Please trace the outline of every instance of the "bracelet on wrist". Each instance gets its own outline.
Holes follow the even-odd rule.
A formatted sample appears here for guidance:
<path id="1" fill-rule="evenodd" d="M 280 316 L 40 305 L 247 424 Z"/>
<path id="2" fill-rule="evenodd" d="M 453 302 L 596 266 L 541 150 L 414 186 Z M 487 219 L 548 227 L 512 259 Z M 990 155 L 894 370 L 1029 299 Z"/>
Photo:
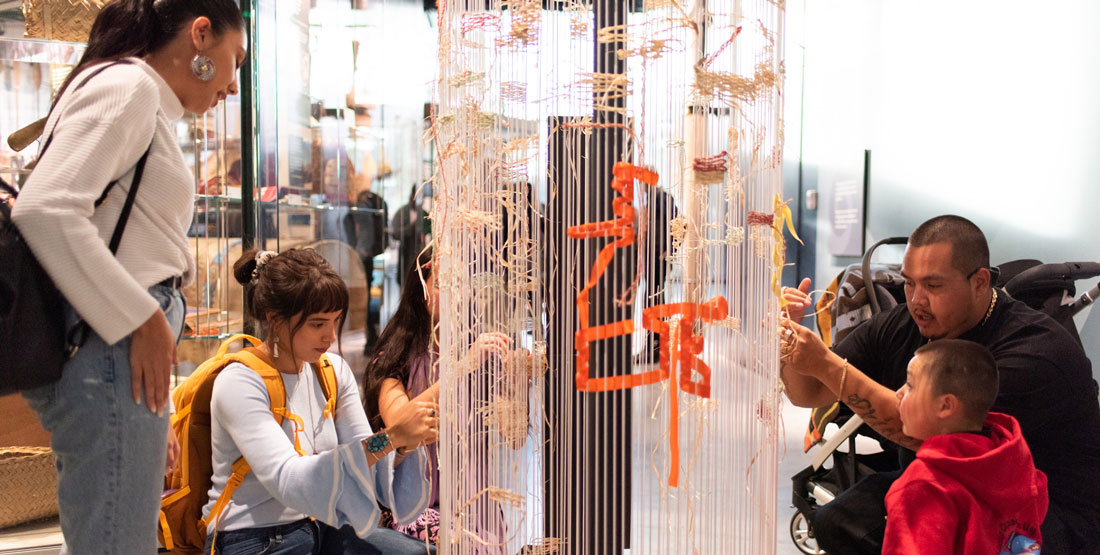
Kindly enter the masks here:
<path id="1" fill-rule="evenodd" d="M 843 395 L 846 378 L 848 370 L 849 364 L 847 359 L 843 359 L 843 363 L 842 372 L 837 394 L 837 402 L 843 402 Z"/>
<path id="2" fill-rule="evenodd" d="M 363 440 L 363 444 L 367 452 L 380 455 L 386 448 L 391 445 L 390 439 L 386 431 L 382 430 Z"/>

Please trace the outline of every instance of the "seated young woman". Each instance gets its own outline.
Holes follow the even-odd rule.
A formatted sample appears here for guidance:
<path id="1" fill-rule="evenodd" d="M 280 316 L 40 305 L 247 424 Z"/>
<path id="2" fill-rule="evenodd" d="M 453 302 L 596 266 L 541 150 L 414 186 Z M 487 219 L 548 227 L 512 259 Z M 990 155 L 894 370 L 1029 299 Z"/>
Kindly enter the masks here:
<path id="1" fill-rule="evenodd" d="M 362 409 L 357 383 L 347 363 L 338 355 L 326 354 L 334 366 L 337 388 L 335 409 L 326 414 L 326 399 L 314 367 L 339 338 L 349 304 L 345 282 L 321 256 L 311 249 L 291 249 L 282 253 L 247 251 L 234 266 L 235 279 L 247 285 L 247 309 L 266 331 L 257 352 L 281 374 L 286 393 L 286 410 L 301 419 L 285 417 L 280 425 L 272 416 L 266 385 L 258 373 L 240 363 L 229 364 L 216 379 L 211 404 L 213 483 L 203 515 L 209 523 L 206 551 L 227 555 L 238 553 L 325 553 L 370 552 L 355 543 L 376 527 L 380 516 L 379 504 L 392 508 L 395 519 L 404 523 L 415 519 L 427 506 L 430 487 L 425 478 L 426 454 L 418 447 L 435 442 L 438 428 L 437 404 L 426 400 L 408 403 L 392 415 L 387 427 L 372 429 Z M 252 468 L 219 515 L 210 514 L 233 471 L 233 463 L 243 456 Z"/>
<path id="2" fill-rule="evenodd" d="M 395 423 L 410 405 L 438 401 L 440 386 L 436 366 L 437 354 L 431 340 L 433 329 L 438 322 L 438 293 L 432 267 L 432 248 L 421 252 L 406 272 L 399 305 L 379 338 L 375 352 L 368 361 L 364 381 L 364 408 L 373 426 L 379 427 Z M 440 519 L 438 455 L 434 444 L 426 447 L 431 487 L 429 505 L 412 524 L 403 524 L 400 518 L 384 518 L 385 524 L 395 530 L 432 545 L 437 543 Z M 506 335 L 493 332 L 479 335 L 470 350 L 470 356 L 486 358 L 492 356 L 505 357 L 510 350 L 512 341 Z M 500 537 L 499 529 L 486 532 L 489 537 Z"/>

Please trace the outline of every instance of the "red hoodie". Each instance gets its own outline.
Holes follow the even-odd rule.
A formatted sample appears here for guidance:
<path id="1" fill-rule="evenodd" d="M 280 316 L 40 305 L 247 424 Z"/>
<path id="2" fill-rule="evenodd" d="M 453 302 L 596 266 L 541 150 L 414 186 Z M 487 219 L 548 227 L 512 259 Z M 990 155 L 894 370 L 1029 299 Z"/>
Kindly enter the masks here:
<path id="1" fill-rule="evenodd" d="M 1018 422 L 1007 414 L 990 413 L 985 424 L 991 430 L 990 437 L 976 433 L 956 433 L 933 436 L 925 440 L 917 452 L 917 458 L 891 487 L 886 497 L 887 521 L 883 554 L 961 554 L 1000 555 L 1038 552 L 1040 540 L 1040 527 L 1048 508 L 1047 480 L 1045 475 L 1034 467 L 1030 451 L 1022 436 Z"/>

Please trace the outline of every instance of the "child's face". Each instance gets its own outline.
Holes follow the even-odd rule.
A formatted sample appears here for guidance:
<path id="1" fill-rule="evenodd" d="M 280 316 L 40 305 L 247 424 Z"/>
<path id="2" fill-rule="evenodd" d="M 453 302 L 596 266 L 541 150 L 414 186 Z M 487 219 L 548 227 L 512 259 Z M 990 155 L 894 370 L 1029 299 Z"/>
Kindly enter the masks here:
<path id="1" fill-rule="evenodd" d="M 938 406 L 938 396 L 933 394 L 931 381 L 925 373 L 924 364 L 919 356 L 914 356 L 908 366 L 906 383 L 897 392 L 899 414 L 903 427 L 903 433 L 913 438 L 923 440 L 938 433 L 939 420 L 937 416 Z"/>

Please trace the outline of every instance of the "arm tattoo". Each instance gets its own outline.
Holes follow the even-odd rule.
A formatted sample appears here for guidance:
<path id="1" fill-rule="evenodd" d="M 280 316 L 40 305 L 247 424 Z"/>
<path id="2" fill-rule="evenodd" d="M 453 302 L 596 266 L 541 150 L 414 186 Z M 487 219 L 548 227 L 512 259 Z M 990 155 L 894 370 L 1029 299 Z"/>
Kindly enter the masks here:
<path id="1" fill-rule="evenodd" d="M 902 431 L 902 423 L 898 417 L 886 417 L 880 416 L 870 400 L 863 398 L 856 394 L 850 394 L 846 400 L 846 404 L 870 426 L 891 441 L 901 446 L 915 451 L 920 446 L 921 441 L 905 435 Z"/>

